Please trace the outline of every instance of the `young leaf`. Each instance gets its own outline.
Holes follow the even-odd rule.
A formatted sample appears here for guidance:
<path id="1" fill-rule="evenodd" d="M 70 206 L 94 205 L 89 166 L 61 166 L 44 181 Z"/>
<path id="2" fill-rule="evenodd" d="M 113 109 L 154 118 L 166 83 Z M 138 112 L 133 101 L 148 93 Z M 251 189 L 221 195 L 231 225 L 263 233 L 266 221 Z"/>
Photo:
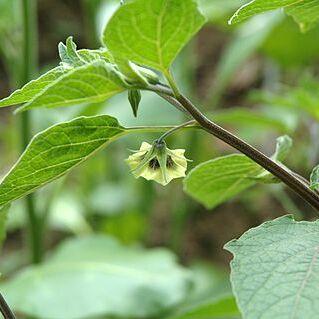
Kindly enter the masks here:
<path id="1" fill-rule="evenodd" d="M 283 162 L 287 156 L 293 145 L 293 141 L 292 140 L 288 135 L 284 135 L 277 138 L 277 140 L 276 149 L 274 154 L 272 157 L 272 159 L 279 162 Z"/>
<path id="2" fill-rule="evenodd" d="M 72 66 L 80 66 L 86 63 L 80 56 L 77 52 L 76 49 L 77 49 L 76 45 L 73 41 L 73 37 L 68 37 L 66 41 L 66 45 L 64 45 L 61 41 L 58 46 L 59 55 L 61 59 L 62 62 L 68 64 Z"/>
<path id="3" fill-rule="evenodd" d="M 198 3 L 194 0 L 134 0 L 122 5 L 116 12 L 107 25 L 103 37 L 103 42 L 117 60 L 130 61 L 162 71 L 166 71 L 180 51 L 185 45 L 202 26 L 206 20 L 198 9 Z"/>
<path id="4" fill-rule="evenodd" d="M 238 239 L 230 242 L 224 247 L 235 256 L 231 264 L 231 279 L 234 293 L 244 319 L 254 319 L 258 318 L 269 319 L 279 318 L 284 319 L 312 319 L 317 318 L 319 310 L 319 299 L 316 292 L 319 285 L 319 245 L 319 221 L 311 222 L 296 222 L 292 216 L 285 216 L 265 223 L 258 227 L 251 229 Z"/>
<path id="5" fill-rule="evenodd" d="M 106 49 L 92 50 L 85 49 L 77 50 L 77 47 L 73 40 L 72 36 L 66 39 L 66 46 L 64 43 L 60 42 L 58 46 L 59 55 L 61 60 L 62 64 L 66 64 L 71 67 L 81 66 L 87 63 L 93 62 L 101 59 L 107 62 L 112 62 L 112 57 Z"/>
<path id="6" fill-rule="evenodd" d="M 134 117 L 137 117 L 137 114 L 139 106 L 141 99 L 141 92 L 138 90 L 133 89 L 128 91 L 128 99 L 132 109 Z"/>
<path id="7" fill-rule="evenodd" d="M 95 103 L 104 101 L 112 96 L 125 90 L 126 85 L 123 79 L 117 70 L 110 64 L 102 60 L 100 61 L 96 61 L 73 69 L 65 75 L 63 75 L 43 89 L 43 90 L 25 105 L 18 109 L 18 111 L 23 111 L 34 108 L 43 107 L 49 108 L 63 106 L 85 103 Z"/>
<path id="8" fill-rule="evenodd" d="M 284 8 L 286 13 L 294 18 L 299 24 L 302 30 L 302 31 L 306 31 L 313 27 L 319 20 L 319 0 L 253 0 L 239 8 L 229 21 L 229 23 L 237 23 L 245 20 L 254 15 L 264 12 L 281 8 Z"/>
<path id="9" fill-rule="evenodd" d="M 86 160 L 97 151 L 127 132 L 122 126 L 120 126 L 116 119 L 109 116 L 82 117 L 71 121 L 55 125 L 35 136 L 21 157 L 9 173 L 5 176 L 0 185 L 0 206 L 6 205 L 12 201 L 28 194 L 40 187 L 58 178 L 68 172 L 68 171 Z"/>
<path id="10" fill-rule="evenodd" d="M 96 235 L 79 238 L 74 238 L 63 243 L 47 262 L 39 266 L 30 267 L 21 272 L 11 280 L 2 286 L 1 290 L 14 310 L 25 315 L 38 318 L 65 319 L 106 318 L 158 318 L 161 313 L 184 300 L 190 290 L 190 275 L 188 271 L 177 264 L 175 256 L 170 252 L 164 249 L 156 249 L 148 250 L 138 247 L 126 247 L 110 237 Z"/>
<path id="11" fill-rule="evenodd" d="M 262 168 L 257 164 L 244 155 L 233 154 L 228 156 L 220 157 L 201 164 L 193 169 L 184 180 L 184 190 L 191 196 L 203 204 L 208 208 L 212 208 L 235 196 L 244 190 L 255 184 L 254 178 L 258 176 L 262 172 Z"/>
<path id="12" fill-rule="evenodd" d="M 319 165 L 317 165 L 313 170 L 310 177 L 310 187 L 312 190 L 316 190 L 319 186 Z"/>

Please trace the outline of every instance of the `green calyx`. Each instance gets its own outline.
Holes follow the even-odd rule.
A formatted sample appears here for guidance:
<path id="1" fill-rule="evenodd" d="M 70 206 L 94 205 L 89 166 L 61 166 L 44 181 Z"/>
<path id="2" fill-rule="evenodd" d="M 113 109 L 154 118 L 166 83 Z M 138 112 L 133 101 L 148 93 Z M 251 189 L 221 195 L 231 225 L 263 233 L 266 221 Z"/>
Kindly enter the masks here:
<path id="1" fill-rule="evenodd" d="M 143 142 L 139 151 L 137 151 L 126 160 L 127 163 L 130 167 L 133 174 L 136 178 L 142 177 L 148 180 L 153 180 L 165 186 L 173 179 L 177 178 L 184 177 L 187 167 L 187 160 L 184 155 L 185 150 L 181 149 L 171 150 L 167 148 L 165 141 L 161 140 L 155 140 L 152 145 L 145 142 Z"/>

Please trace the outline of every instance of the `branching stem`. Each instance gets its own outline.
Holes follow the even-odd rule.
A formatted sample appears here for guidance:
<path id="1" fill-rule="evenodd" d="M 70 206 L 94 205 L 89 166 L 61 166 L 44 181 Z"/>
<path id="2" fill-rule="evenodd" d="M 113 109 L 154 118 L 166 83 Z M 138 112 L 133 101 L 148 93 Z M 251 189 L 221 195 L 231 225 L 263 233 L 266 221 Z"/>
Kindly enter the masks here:
<path id="1" fill-rule="evenodd" d="M 308 185 L 289 170 L 277 163 L 267 156 L 249 144 L 218 125 L 209 119 L 189 100 L 180 93 L 176 96 L 172 90 L 168 95 L 179 103 L 193 118 L 204 129 L 209 133 L 233 147 L 250 158 L 275 176 L 305 200 L 319 212 L 319 195 L 308 187 Z M 156 92 L 160 95 L 165 94 L 167 95 L 167 88 L 161 92 Z"/>

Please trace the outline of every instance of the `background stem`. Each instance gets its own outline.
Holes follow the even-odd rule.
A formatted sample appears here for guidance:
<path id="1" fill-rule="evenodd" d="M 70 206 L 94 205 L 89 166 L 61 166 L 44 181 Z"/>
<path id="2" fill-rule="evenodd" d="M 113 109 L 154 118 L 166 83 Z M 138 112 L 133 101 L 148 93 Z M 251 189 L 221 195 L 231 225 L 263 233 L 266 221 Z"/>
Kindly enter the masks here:
<path id="1" fill-rule="evenodd" d="M 22 0 L 23 42 L 23 52 L 22 56 L 23 62 L 21 70 L 21 74 L 20 87 L 31 80 L 37 71 L 38 50 L 37 19 L 37 5 L 36 0 Z M 40 263 L 42 258 L 42 238 L 40 220 L 36 212 L 34 195 L 28 195 L 25 201 L 25 207 L 28 217 L 28 241 L 31 258 L 32 263 Z M 30 112 L 25 112 L 21 114 L 21 140 L 23 151 L 28 144 L 31 137 L 31 123 Z"/>

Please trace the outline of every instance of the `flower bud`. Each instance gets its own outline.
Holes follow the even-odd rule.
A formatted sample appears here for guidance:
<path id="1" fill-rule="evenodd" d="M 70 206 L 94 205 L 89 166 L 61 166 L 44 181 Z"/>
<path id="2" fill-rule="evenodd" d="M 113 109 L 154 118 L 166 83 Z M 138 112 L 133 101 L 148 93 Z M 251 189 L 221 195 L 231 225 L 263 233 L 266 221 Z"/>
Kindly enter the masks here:
<path id="1" fill-rule="evenodd" d="M 141 99 L 141 94 L 139 90 L 133 89 L 132 90 L 128 90 L 128 99 L 130 103 L 134 116 L 135 117 L 137 117 L 137 114 L 139 106 Z"/>

